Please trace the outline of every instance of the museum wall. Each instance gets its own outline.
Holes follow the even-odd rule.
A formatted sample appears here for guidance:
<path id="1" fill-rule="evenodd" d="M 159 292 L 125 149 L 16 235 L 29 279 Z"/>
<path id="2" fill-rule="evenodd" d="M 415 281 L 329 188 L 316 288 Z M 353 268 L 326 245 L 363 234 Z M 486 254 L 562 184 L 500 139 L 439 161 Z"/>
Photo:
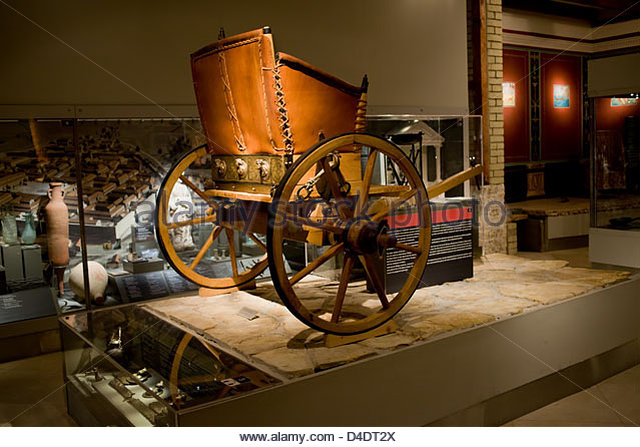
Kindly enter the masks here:
<path id="1" fill-rule="evenodd" d="M 505 9 L 503 15 L 503 40 L 505 45 L 510 45 L 540 49 L 588 54 L 602 53 L 623 48 L 636 48 L 640 43 L 640 37 L 637 33 L 640 26 L 640 19 L 594 26 L 585 18 L 577 17 L 563 17 L 539 13 Z"/>
<path id="2" fill-rule="evenodd" d="M 504 65 L 504 101 L 505 162 L 505 183 L 507 202 L 515 202 L 538 197 L 552 197 L 565 195 L 582 196 L 588 194 L 588 165 L 585 155 L 587 151 L 583 134 L 588 127 L 584 127 L 582 120 L 585 95 L 582 76 L 584 57 L 580 55 L 572 55 L 546 52 L 539 49 L 508 48 L 503 51 Z M 558 92 L 554 92 L 554 88 L 559 88 Z"/>
<path id="3" fill-rule="evenodd" d="M 582 72 L 582 58 L 578 56 L 561 55 L 550 53 L 539 53 L 540 65 L 539 70 L 530 69 L 532 55 L 529 51 L 516 49 L 505 49 L 503 53 L 504 63 L 504 83 L 515 83 L 515 106 L 503 106 L 505 137 L 505 160 L 509 163 L 536 161 L 552 161 L 572 159 L 580 156 L 582 149 L 582 111 L 583 103 Z M 540 123 L 540 150 L 532 150 L 531 138 L 538 135 L 531 135 L 531 110 L 538 107 L 538 101 L 530 101 L 530 91 L 539 91 Z M 554 97 L 554 86 L 568 86 L 568 94 L 567 103 L 558 103 Z M 539 82 L 536 76 L 539 71 Z"/>
<path id="4" fill-rule="evenodd" d="M 302 2 L 288 0 L 223 2 L 113 1 L 68 1 L 63 8 L 55 2 L 30 0 L 11 3 L 19 13 L 3 5 L 0 17 L 0 38 L 4 42 L 3 69 L 0 74 L 0 110 L 5 117 L 16 111 L 28 117 L 33 105 L 116 105 L 120 107 L 86 107 L 78 111 L 80 116 L 99 115 L 162 115 L 163 111 L 146 105 L 156 102 L 164 105 L 188 107 L 170 109 L 193 115 L 195 111 L 189 60 L 190 53 L 216 40 L 219 27 L 224 26 L 228 35 L 271 25 L 277 49 L 301 58 L 354 84 L 359 84 L 364 73 L 370 75 L 370 112 L 457 114 L 467 112 L 466 9 L 465 0 L 440 1 L 436 0 L 373 0 Z M 72 108 L 48 108 L 48 114 L 64 113 L 68 115 Z M 6 105 L 28 105 L 11 108 Z"/>
<path id="5" fill-rule="evenodd" d="M 576 196 L 588 197 L 589 193 L 589 125 L 587 91 L 590 96 L 622 95 L 638 91 L 638 48 L 640 38 L 637 34 L 640 19 L 593 27 L 587 20 L 505 9 L 503 13 L 504 81 L 509 82 L 522 72 L 524 62 L 515 55 L 528 53 L 527 89 L 529 105 L 521 110 L 518 101 L 523 92 L 516 88 L 516 104 L 513 108 L 504 107 L 505 157 L 505 185 L 507 202 L 516 202 L 537 197 Z M 631 106 L 623 106 L 613 109 L 603 102 L 596 105 L 597 130 L 621 129 L 624 117 Z M 569 86 L 568 107 L 555 107 L 553 84 Z M 528 131 L 528 152 L 522 147 Z"/>
<path id="6" fill-rule="evenodd" d="M 581 58 L 573 56 L 542 54 L 541 59 L 541 154 L 543 160 L 559 160 L 579 157 L 581 153 L 582 121 Z M 569 90 L 568 106 L 558 105 L 554 96 L 554 85 L 568 86 Z"/>
<path id="7" fill-rule="evenodd" d="M 505 83 L 513 83 L 515 87 L 515 102 L 510 106 L 503 101 L 505 152 L 505 159 L 506 163 L 515 162 L 526 162 L 530 160 L 529 121 L 529 55 L 527 51 L 513 50 L 503 50 L 503 75 Z"/>
<path id="8" fill-rule="evenodd" d="M 596 116 L 596 126 L 597 130 L 611 130 L 623 132 L 625 118 L 629 116 L 640 116 L 640 104 L 636 103 L 636 104 L 616 106 L 612 106 L 611 102 L 611 98 L 595 98 Z"/>
<path id="9" fill-rule="evenodd" d="M 589 75 L 588 84 L 588 92 L 590 97 L 606 96 L 613 95 L 623 95 L 640 91 L 640 79 L 638 72 L 640 65 L 640 52 L 636 49 L 635 53 L 595 58 L 588 61 L 588 71 Z M 637 25 L 640 26 L 640 20 Z"/>

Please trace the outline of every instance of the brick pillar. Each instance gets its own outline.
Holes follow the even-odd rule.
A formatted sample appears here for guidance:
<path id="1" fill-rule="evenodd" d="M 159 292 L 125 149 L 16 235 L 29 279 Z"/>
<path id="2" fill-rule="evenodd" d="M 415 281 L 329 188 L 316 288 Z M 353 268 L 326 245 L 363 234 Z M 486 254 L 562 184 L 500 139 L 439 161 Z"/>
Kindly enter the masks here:
<path id="1" fill-rule="evenodd" d="M 483 163 L 486 167 L 485 172 L 485 184 L 481 191 L 476 191 L 476 197 L 479 202 L 478 210 L 480 226 L 478 234 L 483 253 L 507 253 L 506 209 L 504 205 L 504 134 L 502 100 L 503 63 L 502 48 L 502 0 L 467 0 L 468 10 L 468 21 L 471 46 L 468 53 L 469 59 L 470 110 L 483 114 Z"/>
<path id="2" fill-rule="evenodd" d="M 484 118 L 489 120 L 489 135 L 484 135 L 489 141 L 489 183 L 495 185 L 504 184 L 504 138 L 502 93 L 503 71 L 502 32 L 502 0 L 486 0 L 486 23 L 487 57 L 488 108 L 488 116 Z"/>

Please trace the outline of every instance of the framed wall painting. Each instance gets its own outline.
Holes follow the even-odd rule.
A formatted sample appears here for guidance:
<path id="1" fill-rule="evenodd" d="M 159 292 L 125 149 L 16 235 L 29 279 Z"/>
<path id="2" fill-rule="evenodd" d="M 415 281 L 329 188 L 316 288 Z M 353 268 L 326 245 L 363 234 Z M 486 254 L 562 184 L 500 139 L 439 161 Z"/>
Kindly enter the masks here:
<path id="1" fill-rule="evenodd" d="M 612 108 L 613 107 L 625 106 L 636 105 L 638 102 L 638 98 L 614 98 L 616 97 L 612 98 L 610 103 Z"/>
<path id="2" fill-rule="evenodd" d="M 553 84 L 553 93 L 554 103 L 553 101 L 554 108 L 569 108 L 570 104 L 570 89 L 569 85 L 561 84 Z"/>
<path id="3" fill-rule="evenodd" d="M 516 105 L 515 82 L 502 82 L 503 92 L 503 107 L 515 107 Z"/>

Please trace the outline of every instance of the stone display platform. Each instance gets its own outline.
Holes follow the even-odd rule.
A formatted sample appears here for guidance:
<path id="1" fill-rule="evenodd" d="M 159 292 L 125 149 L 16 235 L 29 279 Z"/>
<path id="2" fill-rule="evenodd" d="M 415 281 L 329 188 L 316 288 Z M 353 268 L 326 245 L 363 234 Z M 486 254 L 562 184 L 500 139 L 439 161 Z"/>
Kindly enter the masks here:
<path id="1" fill-rule="evenodd" d="M 262 283 L 254 290 L 210 297 L 191 296 L 147 303 L 143 308 L 205 338 L 274 375 L 284 378 L 301 377 L 366 358 L 377 356 L 423 341 L 446 337 L 471 328 L 489 324 L 521 313 L 534 311 L 547 306 L 626 279 L 630 273 L 625 271 L 588 269 L 570 267 L 563 260 L 532 260 L 509 255 L 493 254 L 482 258 L 474 267 L 474 277 L 463 281 L 419 289 L 405 307 L 396 317 L 398 329 L 395 333 L 348 345 L 331 348 L 324 347 L 323 335 L 300 322 L 280 303 L 271 283 Z M 337 287 L 337 282 L 329 282 L 326 278 L 312 277 L 299 284 L 307 299 L 318 301 L 322 307 L 322 296 Z M 375 295 L 366 293 L 363 282 L 347 298 L 353 312 L 366 311 L 369 304 L 377 303 Z"/>

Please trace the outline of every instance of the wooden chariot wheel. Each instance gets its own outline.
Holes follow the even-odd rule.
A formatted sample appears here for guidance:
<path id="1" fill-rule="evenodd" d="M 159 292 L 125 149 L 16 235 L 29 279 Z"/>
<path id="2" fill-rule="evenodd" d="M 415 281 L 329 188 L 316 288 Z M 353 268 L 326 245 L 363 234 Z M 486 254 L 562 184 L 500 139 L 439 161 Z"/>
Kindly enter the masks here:
<path id="1" fill-rule="evenodd" d="M 200 146 L 183 155 L 172 167 L 165 177 L 158 191 L 155 214 L 155 225 L 158 243 L 165 258 L 173 268 L 183 277 L 203 287 L 216 289 L 236 287 L 246 284 L 264 271 L 268 264 L 267 259 L 265 242 L 253 233 L 245 233 L 220 225 L 217 215 L 223 203 L 206 194 L 203 182 L 211 176 L 210 157 L 205 146 Z M 251 262 L 243 259 L 243 247 L 238 241 L 247 241 L 260 253 L 252 253 L 260 258 Z M 216 257 L 209 255 L 212 250 L 216 251 Z M 231 265 L 224 264 L 227 259 Z"/>
<path id="2" fill-rule="evenodd" d="M 419 174 L 399 147 L 382 138 L 362 132 L 341 135 L 322 141 L 301 155 L 287 172 L 274 193 L 267 230 L 268 260 L 273 283 L 282 301 L 295 316 L 310 327 L 331 334 L 348 335 L 366 332 L 382 325 L 399 312 L 412 296 L 422 278 L 427 262 L 431 238 L 431 218 L 427 191 Z M 291 236 L 321 246 L 322 252 L 294 275 L 287 275 L 283 245 Z M 383 254 L 391 254 L 393 250 L 397 255 L 399 250 L 413 257 L 411 268 L 397 293 L 387 294 L 381 271 L 384 267 Z M 314 284 L 318 268 L 329 262 L 329 269 L 333 265 L 334 282 L 324 286 Z M 367 294 L 362 281 L 349 281 L 357 268 L 362 270 L 374 292 Z M 410 221 L 412 237 L 408 239 L 394 230 L 399 220 Z M 326 297 L 317 295 L 320 288 L 328 292 Z M 395 172 L 397 181 L 389 180 L 391 170 Z"/>

